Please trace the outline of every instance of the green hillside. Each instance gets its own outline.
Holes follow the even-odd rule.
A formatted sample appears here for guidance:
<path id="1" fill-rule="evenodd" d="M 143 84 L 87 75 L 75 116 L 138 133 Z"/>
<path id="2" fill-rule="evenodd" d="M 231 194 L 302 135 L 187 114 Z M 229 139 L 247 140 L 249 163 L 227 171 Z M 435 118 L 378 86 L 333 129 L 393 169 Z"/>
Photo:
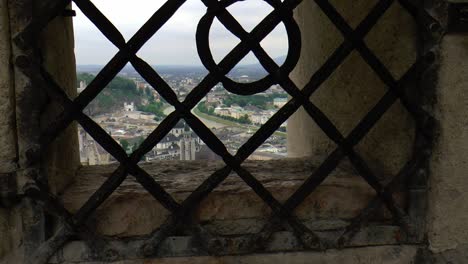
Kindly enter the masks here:
<path id="1" fill-rule="evenodd" d="M 135 105 L 139 106 L 145 98 L 149 99 L 147 95 L 143 92 L 139 92 L 136 87 L 135 83 L 131 80 L 117 76 L 104 88 L 104 89 L 87 107 L 84 111 L 88 114 L 93 115 L 108 113 L 113 112 L 119 110 L 123 107 L 124 102 L 130 103 L 131 102 L 135 103 Z M 92 83 L 91 82 L 95 77 L 94 75 L 87 73 L 77 73 L 77 88 L 79 85 L 80 81 L 86 81 L 87 84 Z"/>

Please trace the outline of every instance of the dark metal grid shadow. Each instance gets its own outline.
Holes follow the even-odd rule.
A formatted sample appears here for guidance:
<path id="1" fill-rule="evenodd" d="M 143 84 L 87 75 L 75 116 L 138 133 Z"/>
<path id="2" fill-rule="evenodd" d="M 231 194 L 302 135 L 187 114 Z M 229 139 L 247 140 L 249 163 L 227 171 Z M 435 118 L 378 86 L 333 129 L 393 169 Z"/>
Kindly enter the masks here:
<path id="1" fill-rule="evenodd" d="M 60 203 L 40 182 L 35 186 L 28 189 L 27 194 L 43 201 L 48 209 L 64 220 L 54 235 L 37 250 L 35 260 L 44 262 L 74 236 L 78 235 L 88 239 L 94 239 L 84 227 L 87 219 L 119 186 L 130 174 L 158 201 L 172 213 L 165 223 L 151 235 L 142 248 L 142 255 L 153 256 L 161 242 L 180 228 L 186 226 L 204 241 L 202 248 L 214 255 L 219 249 L 202 227 L 195 223 L 187 223 L 188 216 L 209 193 L 218 186 L 234 171 L 273 211 L 272 217 L 259 234 L 253 236 L 248 246 L 252 250 L 261 250 L 278 226 L 286 224 L 291 228 L 304 249 L 317 249 L 346 246 L 362 225 L 366 223 L 375 209 L 385 205 L 408 237 L 419 236 L 411 218 L 394 200 L 392 194 L 397 184 L 412 176 L 422 165 L 428 154 L 415 152 L 413 156 L 389 184 L 383 185 L 361 156 L 353 149 L 367 134 L 394 103 L 399 99 L 414 119 L 422 148 L 430 144 L 432 135 L 419 132 L 433 123 L 432 118 L 420 105 L 418 99 L 408 97 L 407 88 L 415 85 L 423 72 L 434 60 L 432 52 L 418 54 L 419 58 L 400 80 L 395 80 L 386 67 L 367 46 L 363 39 L 392 4 L 400 3 L 416 19 L 423 10 L 407 1 L 380 0 L 356 28 L 352 29 L 345 20 L 327 0 L 314 0 L 345 38 L 344 42 L 333 52 L 319 70 L 314 73 L 306 86 L 300 89 L 288 76 L 298 61 L 301 48 L 300 31 L 293 17 L 293 10 L 303 1 L 299 0 L 264 0 L 275 9 L 248 34 L 226 8 L 239 0 L 202 0 L 208 9 L 197 27 L 196 38 L 198 53 L 209 74 L 189 94 L 181 103 L 172 89 L 150 65 L 135 54 L 177 11 L 186 2 L 182 0 L 169 0 L 148 20 L 128 42 L 106 17 L 88 0 L 73 1 L 119 51 L 75 100 L 70 99 L 36 59 L 24 58 L 17 60 L 17 65 L 32 79 L 34 84 L 42 89 L 65 109 L 41 137 L 41 146 L 44 150 L 67 126 L 76 121 L 105 149 L 119 161 L 120 165 L 75 214 L 69 213 Z M 304 108 L 312 119 L 337 146 L 336 148 L 285 203 L 281 203 L 241 164 L 300 107 Z M 143 142 L 129 157 L 118 143 L 82 111 L 94 99 L 129 61 L 139 74 L 175 109 Z M 216 155 L 221 156 L 226 166 L 209 176 L 196 190 L 179 204 L 144 170 L 136 164 L 183 118 Z M 235 155 L 231 155 L 221 141 L 195 116 L 191 113 L 191 109 L 220 81 L 231 92 L 244 95 L 262 92 L 274 84 L 279 84 L 292 98 L 241 147 Z M 376 191 L 376 197 L 360 215 L 355 218 L 339 237 L 325 241 L 295 218 L 293 210 L 323 182 L 346 156 L 359 174 Z M 348 135 L 344 136 L 321 110 L 308 99 L 355 49 L 389 89 L 386 93 Z M 233 34 L 242 41 L 218 64 L 214 63 L 209 48 L 208 31 L 215 16 Z M 15 38 L 16 44 L 26 50 L 30 47 L 38 33 L 51 19 L 60 14 L 71 1 L 46 1 L 43 7 L 33 19 L 33 23 Z M 241 84 L 228 79 L 225 75 L 252 50 L 269 75 L 255 83 Z M 284 23 L 288 34 L 289 51 L 286 61 L 282 66 L 278 66 L 260 45 L 261 41 L 280 23 Z"/>

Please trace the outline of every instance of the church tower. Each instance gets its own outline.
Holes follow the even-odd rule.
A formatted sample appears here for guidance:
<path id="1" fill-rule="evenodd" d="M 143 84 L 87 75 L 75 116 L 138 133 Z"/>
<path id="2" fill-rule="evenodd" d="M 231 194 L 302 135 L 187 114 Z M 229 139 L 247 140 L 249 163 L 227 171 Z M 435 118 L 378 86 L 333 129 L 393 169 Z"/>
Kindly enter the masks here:
<path id="1" fill-rule="evenodd" d="M 196 150 L 195 138 L 192 136 L 192 132 L 190 128 L 186 123 L 179 143 L 180 147 L 180 160 L 195 160 Z"/>

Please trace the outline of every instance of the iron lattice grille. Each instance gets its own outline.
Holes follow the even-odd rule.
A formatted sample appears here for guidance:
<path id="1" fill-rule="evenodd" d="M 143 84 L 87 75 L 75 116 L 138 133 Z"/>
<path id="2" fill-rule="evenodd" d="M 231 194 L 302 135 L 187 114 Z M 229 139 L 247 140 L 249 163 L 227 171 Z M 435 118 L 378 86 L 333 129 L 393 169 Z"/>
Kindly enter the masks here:
<path id="1" fill-rule="evenodd" d="M 288 76 L 299 59 L 301 47 L 299 28 L 293 17 L 293 11 L 303 1 L 299 0 L 265 0 L 274 10 L 250 32 L 246 32 L 226 8 L 238 0 L 202 0 L 208 9 L 197 27 L 196 38 L 199 56 L 209 73 L 181 102 L 171 88 L 150 65 L 135 54 L 177 11 L 186 2 L 182 0 L 168 0 L 139 30 L 128 42 L 106 17 L 88 0 L 73 1 L 119 51 L 80 95 L 74 101 L 68 97 L 41 64 L 33 58 L 17 57 L 16 64 L 32 81 L 65 109 L 40 137 L 41 148 L 45 149 L 67 126 L 76 121 L 105 149 L 121 164 L 75 214 L 69 213 L 47 189 L 41 179 L 36 180 L 38 188 L 29 188 L 26 194 L 42 201 L 50 211 L 61 216 L 63 222 L 56 232 L 36 252 L 35 261 L 44 262 L 76 234 L 88 240 L 90 235 L 84 227 L 86 220 L 119 186 L 131 174 L 153 197 L 173 214 L 148 240 L 142 248 L 143 255 L 154 255 L 159 244 L 184 224 L 187 217 L 208 194 L 219 185 L 233 172 L 243 179 L 272 210 L 273 216 L 258 235 L 253 236 L 248 247 L 254 250 L 261 248 L 271 235 L 277 225 L 287 223 L 305 249 L 345 246 L 363 223 L 369 218 L 370 212 L 384 204 L 408 236 L 408 242 L 419 236 L 414 219 L 394 201 L 392 194 L 398 182 L 409 177 L 421 177 L 416 172 L 424 167 L 430 153 L 431 140 L 432 117 L 422 108 L 419 96 L 415 98 L 408 95 L 406 88 L 416 82 L 423 72 L 434 60 L 434 55 L 430 50 L 421 52 L 418 58 L 400 80 L 395 80 L 387 68 L 368 47 L 363 39 L 392 4 L 397 1 L 380 0 L 354 30 L 327 0 L 315 0 L 315 2 L 346 39 L 331 55 L 327 60 L 312 76 L 307 84 L 301 90 Z M 242 166 L 243 162 L 262 144 L 300 107 L 304 108 L 314 121 L 332 141 L 338 146 L 283 205 L 248 171 Z M 135 69 L 163 98 L 175 108 L 131 155 L 127 155 L 120 145 L 96 123 L 82 111 L 97 96 L 129 61 Z M 223 143 L 190 111 L 219 81 L 232 93 L 246 95 L 261 92 L 278 83 L 292 98 L 239 149 L 235 155 L 230 155 Z M 184 119 L 209 148 L 223 159 L 225 166 L 211 175 L 180 204 L 157 183 L 138 163 L 177 123 L 180 119 Z M 323 182 L 345 157 L 349 159 L 356 170 L 376 192 L 376 197 L 333 243 L 321 240 L 315 233 L 296 219 L 293 213 L 294 209 Z M 309 98 L 343 62 L 355 49 L 389 89 L 384 95 L 348 135 L 344 136 L 329 119 Z M 413 156 L 389 184 L 383 185 L 360 155 L 353 149 L 398 99 L 414 118 L 417 129 L 416 151 Z M 38 33 L 51 20 L 62 13 L 71 1 L 46 1 L 28 27 L 15 38 L 16 45 L 25 50 L 31 49 Z M 209 47 L 208 31 L 215 16 L 233 34 L 242 41 L 217 64 L 213 61 Z M 226 75 L 251 50 L 268 73 L 266 77 L 253 83 L 243 84 L 232 81 Z M 288 34 L 289 53 L 283 66 L 278 66 L 259 44 L 279 23 L 284 23 Z M 423 9 L 407 0 L 399 0 L 400 4 L 419 21 L 421 17 L 431 18 Z M 207 241 L 204 245 L 208 252 L 216 252 L 216 245 Z M 194 232 L 203 238 L 204 229 L 195 224 Z"/>

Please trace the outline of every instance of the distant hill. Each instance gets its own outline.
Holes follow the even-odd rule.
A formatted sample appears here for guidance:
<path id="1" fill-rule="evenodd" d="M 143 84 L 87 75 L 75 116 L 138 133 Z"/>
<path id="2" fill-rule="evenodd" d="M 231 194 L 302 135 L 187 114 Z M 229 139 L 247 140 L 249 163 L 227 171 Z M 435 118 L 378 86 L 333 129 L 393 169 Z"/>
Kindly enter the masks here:
<path id="1" fill-rule="evenodd" d="M 176 65 L 153 65 L 153 67 L 158 73 L 163 74 L 192 75 L 204 75 L 208 72 L 204 66 Z M 253 64 L 245 64 L 237 66 L 228 74 L 232 76 L 248 75 L 252 77 L 256 77 L 260 78 L 267 73 L 259 63 Z M 77 65 L 77 72 L 83 72 L 87 73 L 96 74 L 105 66 L 102 65 Z M 122 69 L 121 73 L 131 76 L 138 75 L 132 65 L 128 64 Z M 273 59 L 279 66 L 283 63 L 286 57 L 287 56 L 282 56 Z"/>
<path id="2" fill-rule="evenodd" d="M 240 65 L 236 67 L 247 69 L 254 69 L 258 70 L 259 69 L 263 69 L 263 68 L 260 63 L 254 63 L 256 64 L 252 64 Z M 286 56 L 279 56 L 281 57 L 273 58 L 273 59 L 278 65 L 282 65 L 286 59 Z"/>
<path id="3" fill-rule="evenodd" d="M 117 76 L 117 77 L 112 80 L 106 87 L 86 108 L 86 113 L 90 115 L 94 115 L 114 112 L 120 110 L 123 106 L 123 102 L 131 103 L 132 101 L 136 105 L 141 105 L 142 99 L 147 97 L 147 95 L 138 90 L 134 82 L 128 79 Z M 93 80 L 95 76 L 90 73 L 77 73 L 77 88 L 80 81 L 84 81 L 88 84 Z"/>

